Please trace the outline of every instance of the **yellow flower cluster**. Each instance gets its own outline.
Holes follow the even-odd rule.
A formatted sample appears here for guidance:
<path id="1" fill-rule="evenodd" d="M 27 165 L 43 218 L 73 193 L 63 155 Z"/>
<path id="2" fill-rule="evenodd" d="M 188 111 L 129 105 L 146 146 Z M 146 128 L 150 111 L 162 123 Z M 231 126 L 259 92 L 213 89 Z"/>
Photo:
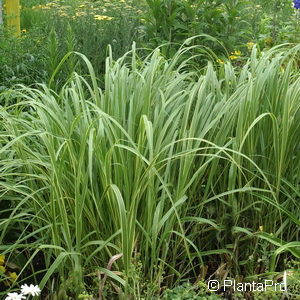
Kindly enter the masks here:
<path id="1" fill-rule="evenodd" d="M 18 275 L 17 276 L 16 272 L 12 272 L 8 271 L 5 265 L 5 255 L 0 255 L 0 273 L 2 273 L 6 275 L 10 278 L 11 281 L 15 281 L 17 279 Z M 7 282 L 3 282 L 7 285 L 9 284 Z"/>
<path id="2" fill-rule="evenodd" d="M 95 3 L 88 1 L 83 1 L 79 3 L 74 6 L 61 5 L 60 0 L 54 0 L 44 5 L 37 5 L 30 8 L 36 10 L 51 10 L 59 16 L 64 17 L 68 17 L 74 19 L 87 16 L 90 16 L 94 18 L 94 20 L 101 21 L 108 21 L 113 19 L 113 17 L 107 16 L 106 13 L 107 10 L 119 10 L 124 9 L 132 11 L 136 14 L 140 14 L 143 12 L 139 9 L 138 9 L 133 5 L 128 4 L 132 4 L 132 0 L 117 0 L 119 1 L 103 0 L 101 7 Z"/>
<path id="3" fill-rule="evenodd" d="M 75 14 L 76 17 L 85 16 L 87 15 L 86 12 L 82 11 L 77 11 Z"/>
<path id="4" fill-rule="evenodd" d="M 229 57 L 230 60 L 234 60 L 238 59 L 241 55 L 242 54 L 241 51 L 237 50 L 233 52 L 231 52 L 231 55 Z"/>
<path id="5" fill-rule="evenodd" d="M 94 15 L 94 19 L 97 20 L 111 20 L 114 18 L 112 17 L 111 17 L 103 15 Z"/>
<path id="6" fill-rule="evenodd" d="M 41 9 L 41 10 L 45 9 L 49 9 L 52 7 L 45 5 L 36 5 L 38 6 L 33 6 L 32 8 L 33 10 L 37 10 Z"/>
<path id="7" fill-rule="evenodd" d="M 246 44 L 248 49 L 250 51 L 251 51 L 255 44 L 256 43 L 250 41 Z"/>

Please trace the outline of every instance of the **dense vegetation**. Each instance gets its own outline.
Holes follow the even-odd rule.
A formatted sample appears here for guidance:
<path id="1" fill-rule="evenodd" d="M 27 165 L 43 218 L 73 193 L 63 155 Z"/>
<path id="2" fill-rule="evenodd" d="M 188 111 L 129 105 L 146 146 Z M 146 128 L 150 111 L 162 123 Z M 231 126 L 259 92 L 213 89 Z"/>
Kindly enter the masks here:
<path id="1" fill-rule="evenodd" d="M 12 38 L 9 32 L 1 30 L 0 110 L 0 297 L 28 282 L 36 284 L 42 289 L 42 299 L 280 299 L 283 292 L 269 288 L 263 292 L 244 293 L 231 290 L 213 292 L 209 290 L 208 280 L 234 279 L 238 282 L 269 280 L 279 283 L 287 276 L 288 298 L 295 299 L 300 296 L 299 273 L 300 244 L 299 240 L 300 190 L 300 63 L 297 21 L 291 1 L 195 1 L 173 0 L 72 2 L 30 0 L 23 3 L 22 20 L 23 32 L 20 38 Z"/>

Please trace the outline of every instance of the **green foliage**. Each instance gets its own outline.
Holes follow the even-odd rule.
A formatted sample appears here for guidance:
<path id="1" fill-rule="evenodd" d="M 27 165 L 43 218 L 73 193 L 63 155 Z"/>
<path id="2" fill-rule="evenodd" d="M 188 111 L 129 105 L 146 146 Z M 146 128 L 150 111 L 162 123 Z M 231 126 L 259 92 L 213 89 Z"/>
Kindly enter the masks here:
<path id="1" fill-rule="evenodd" d="M 201 35 L 201 37 L 193 42 L 212 48 L 218 54 L 228 55 L 220 45 L 203 39 L 203 34 L 209 35 L 220 41 L 226 49 L 230 52 L 237 49 L 244 48 L 247 42 L 251 41 L 259 44 L 262 48 L 285 42 L 297 42 L 299 39 L 299 22 L 293 9 L 290 0 L 265 1 L 261 0 L 250 1 L 244 0 L 215 0 L 217 1 L 205 0 L 198 1 L 190 0 L 146 0 L 148 6 L 148 10 L 145 19 L 144 28 L 146 36 L 146 45 L 149 39 L 152 46 L 157 46 L 163 44 L 167 44 L 163 48 L 163 53 L 169 57 L 175 53 L 184 40 L 192 36 Z"/>
<path id="2" fill-rule="evenodd" d="M 145 25 L 147 36 L 156 46 L 162 43 L 172 43 L 166 47 L 165 53 L 170 56 L 174 54 L 183 41 L 189 37 L 202 34 L 210 35 L 219 40 L 229 49 L 233 50 L 231 45 L 238 45 L 241 40 L 241 36 L 246 34 L 244 30 L 246 21 L 241 18 L 242 10 L 247 2 L 234 0 L 228 1 L 208 1 L 178 0 L 174 1 L 166 0 L 147 0 L 150 14 L 146 18 L 147 21 Z M 222 50 L 215 45 L 215 50 Z M 206 43 L 207 47 L 212 45 Z M 205 40 L 200 42 L 205 44 Z"/>
<path id="3" fill-rule="evenodd" d="M 96 74 L 102 84 L 108 45 L 112 45 L 115 59 L 121 56 L 130 49 L 132 42 L 136 41 L 137 45 L 150 49 L 160 46 L 163 54 L 168 57 L 172 57 L 186 39 L 196 35 L 201 35 L 189 41 L 193 45 L 204 45 L 212 50 L 223 60 L 229 57 L 229 53 L 238 50 L 248 54 L 246 42 L 257 43 L 261 49 L 270 47 L 278 43 L 295 42 L 299 40 L 299 19 L 291 5 L 290 0 L 270 1 L 257 0 L 253 1 L 243 0 L 194 1 L 190 0 L 156 0 L 138 1 L 134 0 L 118 1 L 94 1 L 88 2 L 64 0 L 65 1 L 31 0 L 22 2 L 21 26 L 24 31 L 20 40 L 13 39 L 0 33 L 1 55 L 0 85 L 3 89 L 17 83 L 32 84 L 36 82 L 47 82 L 53 71 L 54 66 L 71 49 L 85 54 L 95 67 Z M 72 72 L 76 63 L 69 61 L 68 65 L 57 80 L 57 85 Z M 195 62 L 196 66 L 207 64 L 204 60 L 197 58 Z M 56 37 L 52 46 L 49 38 L 51 32 L 55 32 Z M 53 52 L 53 47 L 57 47 L 54 62 L 50 59 Z M 184 57 L 200 54 L 194 49 Z M 104 16 L 109 19 L 100 19 Z M 207 34 L 214 38 L 208 38 Z"/>
<path id="4" fill-rule="evenodd" d="M 292 6 L 292 1 L 286 0 L 267 1 L 261 0 L 262 1 L 257 0 L 256 10 L 255 15 L 256 13 L 257 18 L 261 18 L 256 22 L 255 36 L 256 40 L 263 46 L 268 47 L 278 44 L 283 43 L 297 43 L 299 39 L 300 30 L 299 23 L 299 16 L 297 11 Z"/>
<path id="5" fill-rule="evenodd" d="M 0 66 L 1 64 L 0 73 L 0 90 L 4 90 L 6 88 L 21 82 L 28 85 L 32 84 L 38 80 L 40 80 L 45 77 L 44 61 L 44 50 L 43 43 L 45 40 L 44 36 L 37 30 L 32 31 L 30 38 L 23 34 L 21 38 L 18 40 L 0 29 Z"/>
<path id="6" fill-rule="evenodd" d="M 111 44 L 114 50 L 114 57 L 118 58 L 130 50 L 133 40 L 137 39 L 138 33 L 135 29 L 139 26 L 139 6 L 133 4 L 129 6 L 116 1 L 111 3 L 88 2 L 83 4 L 79 1 L 23 1 L 22 6 L 21 17 L 22 37 L 18 40 L 0 31 L 0 61 L 1 65 L 0 74 L 0 85 L 3 89 L 18 83 L 30 85 L 39 82 L 47 82 L 50 78 L 59 62 L 67 52 L 78 51 L 86 55 L 95 67 L 96 73 L 102 83 L 108 44 Z M 71 56 L 67 65 L 57 79 L 56 85 L 59 86 L 60 82 L 70 75 L 77 63 Z M 103 15 L 110 18 L 102 20 Z M 81 63 L 82 68 L 86 67 Z"/>

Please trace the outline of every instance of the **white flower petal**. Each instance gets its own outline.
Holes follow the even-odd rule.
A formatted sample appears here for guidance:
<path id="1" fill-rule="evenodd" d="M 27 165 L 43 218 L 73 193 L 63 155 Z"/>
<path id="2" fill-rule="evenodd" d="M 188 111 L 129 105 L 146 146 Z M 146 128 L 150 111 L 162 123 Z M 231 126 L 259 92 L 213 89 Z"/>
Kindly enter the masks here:
<path id="1" fill-rule="evenodd" d="M 6 298 L 4 299 L 7 300 L 21 300 L 26 298 L 24 295 L 20 294 L 13 292 L 15 293 L 8 293 Z"/>
<path id="2" fill-rule="evenodd" d="M 39 295 L 41 291 L 39 287 L 32 284 L 29 286 L 26 284 L 25 284 L 21 286 L 21 290 L 22 294 L 26 295 L 37 296 Z"/>

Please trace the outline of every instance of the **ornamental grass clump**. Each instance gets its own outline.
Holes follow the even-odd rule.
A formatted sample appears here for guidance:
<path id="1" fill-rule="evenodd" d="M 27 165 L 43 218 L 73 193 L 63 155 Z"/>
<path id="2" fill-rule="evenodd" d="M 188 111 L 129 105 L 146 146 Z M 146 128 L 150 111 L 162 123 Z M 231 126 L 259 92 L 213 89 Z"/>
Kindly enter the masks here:
<path id="1" fill-rule="evenodd" d="M 292 257 L 299 258 L 298 230 L 299 226 L 300 138 L 300 80 L 297 66 L 299 46 L 291 49 L 277 47 L 259 56 L 255 45 L 249 60 L 238 73 L 229 61 L 217 67 L 210 63 L 203 70 L 189 71 L 189 60 L 182 61 L 181 57 L 187 49 L 183 48 L 169 61 L 165 60 L 157 49 L 144 60 L 140 60 L 135 49 L 116 61 L 109 55 L 106 61 L 105 84 L 104 90 L 99 88 L 91 65 L 83 55 L 76 53 L 87 65 L 90 75 L 85 77 L 75 72 L 59 91 L 55 92 L 43 84 L 37 89 L 20 86 L 1 95 L 1 103 L 11 103 L 0 107 L 0 201 L 7 209 L 1 214 L 0 235 L 1 250 L 15 258 L 27 257 L 21 268 L 18 285 L 29 277 L 40 278 L 39 287 L 51 294 L 58 293 L 74 297 L 86 290 L 91 294 L 102 294 L 103 279 L 110 298 L 119 293 L 138 299 L 144 295 L 151 299 L 165 286 L 172 287 L 182 280 L 196 281 L 201 276 L 247 276 L 259 273 L 284 271 L 283 260 Z M 43 264 L 37 267 L 36 260 L 42 254 Z M 111 257 L 119 257 L 110 265 Z M 56 80 L 54 73 L 49 86 Z"/>

